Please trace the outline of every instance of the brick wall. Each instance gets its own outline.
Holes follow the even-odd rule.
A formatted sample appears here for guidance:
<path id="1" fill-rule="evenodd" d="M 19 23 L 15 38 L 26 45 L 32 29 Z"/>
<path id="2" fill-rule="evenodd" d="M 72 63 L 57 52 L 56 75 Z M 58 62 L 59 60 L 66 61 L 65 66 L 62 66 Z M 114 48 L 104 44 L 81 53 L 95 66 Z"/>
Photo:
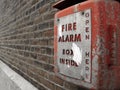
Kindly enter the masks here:
<path id="1" fill-rule="evenodd" d="M 0 59 L 24 77 L 41 90 L 84 90 L 80 88 L 80 87 L 73 84 L 65 81 L 56 76 L 53 70 L 54 69 L 53 46 L 53 38 L 54 28 L 53 30 L 54 22 L 54 15 L 57 10 L 52 8 L 53 3 L 55 3 L 55 0 L 0 0 Z"/>

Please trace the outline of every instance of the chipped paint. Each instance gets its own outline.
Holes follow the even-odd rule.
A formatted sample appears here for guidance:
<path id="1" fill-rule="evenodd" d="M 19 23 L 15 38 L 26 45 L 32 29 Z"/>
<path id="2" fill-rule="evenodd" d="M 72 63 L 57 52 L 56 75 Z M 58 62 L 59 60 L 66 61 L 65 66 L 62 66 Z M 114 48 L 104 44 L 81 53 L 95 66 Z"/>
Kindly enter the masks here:
<path id="1" fill-rule="evenodd" d="M 87 20 L 84 18 L 85 12 L 85 10 L 90 9 L 91 9 L 91 17 L 92 18 L 86 19 L 91 20 L 91 24 L 88 24 L 89 29 L 90 27 L 90 32 L 82 32 L 81 36 L 82 38 L 84 37 L 83 33 L 86 34 L 91 34 L 90 43 L 89 42 L 90 48 L 86 48 L 88 44 L 88 42 L 84 42 L 84 44 L 75 42 L 69 43 L 68 41 L 66 44 L 62 45 L 60 45 L 61 47 L 59 48 L 59 42 L 57 43 L 58 47 L 58 48 L 54 48 L 57 49 L 59 52 L 62 48 L 66 48 L 67 51 L 67 53 L 69 48 L 71 50 L 75 53 L 71 55 L 73 56 L 61 56 L 62 55 L 60 53 L 56 53 L 61 57 L 71 59 L 75 61 L 79 66 L 80 67 L 76 67 L 70 68 L 73 67 L 69 65 L 65 67 L 64 65 L 60 67 L 59 68 L 59 64 L 57 64 L 58 68 L 65 71 L 62 74 L 60 71 L 56 73 L 63 78 L 64 76 L 66 81 L 69 81 L 75 84 L 86 87 L 91 90 L 118 90 L 120 87 L 119 82 L 120 84 L 120 73 L 118 68 L 120 68 L 117 66 L 120 66 L 120 48 L 119 50 L 120 44 L 120 33 L 119 35 L 120 29 L 119 21 L 120 23 L 120 6 L 119 2 L 118 2 L 114 0 L 89 0 L 87 1 L 79 4 L 66 9 L 57 13 L 57 17 L 60 18 L 65 17 L 74 13 L 76 13 L 80 12 L 79 14 L 83 16 L 78 19 L 77 16 L 73 19 L 78 21 L 79 22 L 83 22 L 82 24 L 79 23 L 79 27 L 77 27 L 77 28 L 81 34 L 81 28 L 85 27 L 84 26 L 84 20 Z M 88 59 L 89 54 L 87 52 L 85 57 L 84 53 L 85 51 L 83 50 L 91 51 L 90 56 Z M 91 70 L 86 71 L 84 68 L 88 69 L 89 68 Z M 66 19 L 62 19 L 66 22 L 68 21 Z M 77 52 L 81 55 L 78 56 L 76 52 Z M 76 59 L 77 57 L 81 58 L 83 59 Z M 81 39 L 81 42 L 85 41 Z M 83 45 L 84 45 L 84 47 L 80 46 Z M 86 61 L 86 65 L 85 63 L 84 61 Z M 70 19 L 69 17 L 68 22 Z M 58 26 L 58 25 L 59 24 L 55 25 Z M 57 31 L 57 29 L 54 30 Z M 88 73 L 87 75 L 85 74 Z M 75 56 L 76 54 L 76 58 Z M 87 76 L 88 74 L 88 78 Z"/>
<path id="2" fill-rule="evenodd" d="M 96 48 L 93 48 L 92 52 L 93 58 L 93 60 L 99 60 L 99 57 L 101 57 L 100 61 L 101 60 L 104 64 L 104 60 L 105 56 L 109 54 L 109 50 L 106 48 L 105 47 L 105 39 L 101 36 L 97 35 Z"/>

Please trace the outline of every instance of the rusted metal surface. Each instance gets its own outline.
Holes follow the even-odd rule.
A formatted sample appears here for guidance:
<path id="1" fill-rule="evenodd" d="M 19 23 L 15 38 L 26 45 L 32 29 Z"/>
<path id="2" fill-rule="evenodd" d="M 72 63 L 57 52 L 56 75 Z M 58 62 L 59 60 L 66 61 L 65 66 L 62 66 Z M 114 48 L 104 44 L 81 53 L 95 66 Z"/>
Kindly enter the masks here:
<path id="1" fill-rule="evenodd" d="M 90 0 L 70 7 L 58 12 L 55 16 L 55 21 L 54 44 L 54 49 L 55 57 L 54 55 L 55 63 L 56 67 L 55 68 L 56 75 L 57 75 L 66 80 L 84 87 L 94 90 L 119 90 L 120 88 L 120 84 L 119 86 L 120 80 L 120 74 L 119 70 L 120 62 L 120 21 L 120 4 L 118 1 L 112 0 Z M 84 80 L 72 78 L 74 75 L 70 74 L 68 76 L 68 72 L 63 73 L 61 74 L 59 70 L 63 68 L 64 71 L 64 66 L 61 67 L 59 67 L 58 60 L 59 60 L 58 57 L 63 59 L 63 55 L 57 52 L 61 51 L 60 50 L 60 48 L 67 48 L 66 46 L 67 42 L 66 44 L 61 43 L 61 47 L 59 48 L 60 43 L 58 41 L 59 30 L 58 29 L 58 25 L 57 21 L 59 18 L 66 17 L 75 13 L 81 12 L 87 10 L 90 9 L 91 11 L 91 72 L 91 82 L 86 82 L 86 80 Z M 80 73 L 81 71 L 76 70 Z M 81 28 L 81 25 L 78 26 Z M 64 19 L 65 21 L 66 23 L 66 19 Z M 82 33 L 85 34 L 85 33 L 86 32 Z M 64 59 L 66 57 L 65 55 Z M 86 44 L 88 43 L 83 43 Z"/>

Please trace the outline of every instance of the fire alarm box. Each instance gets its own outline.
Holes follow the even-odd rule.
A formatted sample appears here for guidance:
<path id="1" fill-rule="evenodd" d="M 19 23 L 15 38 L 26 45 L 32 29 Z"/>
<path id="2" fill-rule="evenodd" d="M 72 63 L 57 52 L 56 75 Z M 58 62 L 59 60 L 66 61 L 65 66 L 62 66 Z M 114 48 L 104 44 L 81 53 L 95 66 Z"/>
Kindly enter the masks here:
<path id="1" fill-rule="evenodd" d="M 116 76 L 114 67 L 116 67 L 120 65 L 120 48 L 119 50 L 120 44 L 120 5 L 118 1 L 112 0 L 87 0 L 89 1 L 82 2 L 66 8 L 62 10 L 61 10 L 55 14 L 54 33 L 54 53 L 55 69 L 56 75 L 57 75 L 65 80 L 84 87 L 91 89 L 104 90 L 104 89 L 111 90 L 111 88 L 115 89 L 117 88 L 118 90 L 117 82 L 115 81 L 118 76 Z"/>

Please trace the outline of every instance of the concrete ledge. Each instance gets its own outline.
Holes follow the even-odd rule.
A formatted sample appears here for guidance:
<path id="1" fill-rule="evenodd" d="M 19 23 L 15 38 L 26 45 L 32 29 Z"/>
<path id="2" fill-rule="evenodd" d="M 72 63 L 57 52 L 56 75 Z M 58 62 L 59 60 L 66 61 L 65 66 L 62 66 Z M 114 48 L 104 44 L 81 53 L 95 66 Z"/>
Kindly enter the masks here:
<path id="1" fill-rule="evenodd" d="M 39 90 L 35 87 L 21 76 L 14 71 L 1 61 L 0 62 L 0 90 Z"/>

